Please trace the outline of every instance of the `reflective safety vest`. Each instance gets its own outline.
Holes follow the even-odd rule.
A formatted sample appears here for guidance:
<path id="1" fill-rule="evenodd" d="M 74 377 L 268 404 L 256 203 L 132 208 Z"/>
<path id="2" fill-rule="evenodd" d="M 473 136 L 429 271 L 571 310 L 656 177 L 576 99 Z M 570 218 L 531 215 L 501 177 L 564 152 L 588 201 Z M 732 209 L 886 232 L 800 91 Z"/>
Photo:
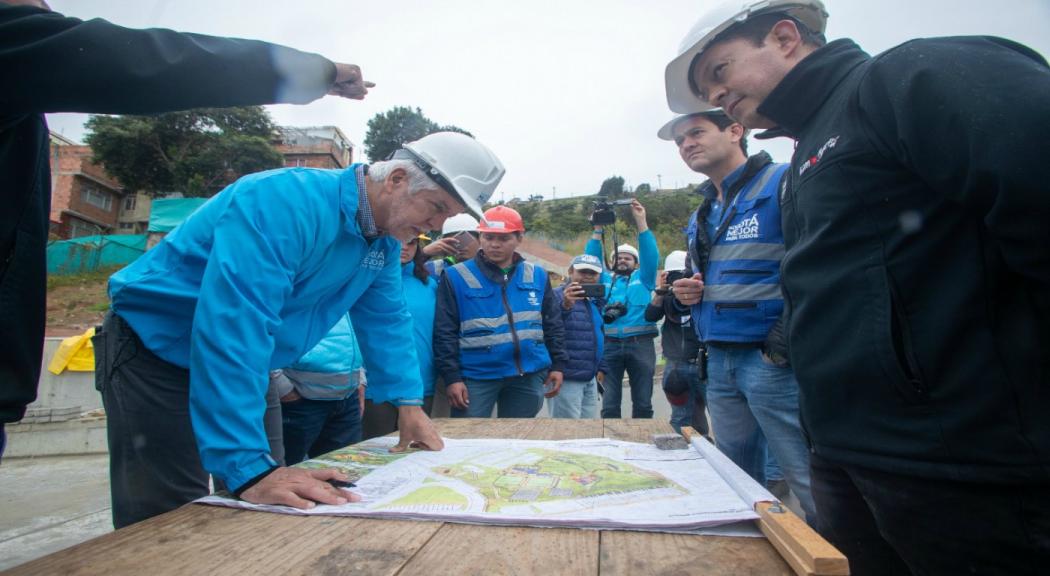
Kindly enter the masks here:
<path id="1" fill-rule="evenodd" d="M 769 164 L 744 187 L 724 210 L 724 217 L 731 215 L 729 223 L 720 222 L 721 234 L 713 240 L 707 267 L 703 272 L 704 287 L 701 304 L 692 307 L 692 314 L 699 338 L 704 342 L 762 342 L 783 311 L 783 302 L 780 283 L 780 263 L 784 255 L 784 240 L 781 225 L 778 189 L 787 164 Z M 696 254 L 697 226 L 707 225 L 694 212 L 687 230 L 691 254 Z"/>
<path id="2" fill-rule="evenodd" d="M 484 276 L 474 259 L 445 268 L 445 273 L 453 288 L 456 297 L 460 319 L 459 342 L 461 371 L 464 377 L 479 380 L 492 380 L 532 373 L 549 367 L 552 363 L 544 341 L 542 310 L 542 304 L 548 277 L 544 269 L 527 262 L 521 262 L 516 266 L 512 276 L 501 285 Z"/>

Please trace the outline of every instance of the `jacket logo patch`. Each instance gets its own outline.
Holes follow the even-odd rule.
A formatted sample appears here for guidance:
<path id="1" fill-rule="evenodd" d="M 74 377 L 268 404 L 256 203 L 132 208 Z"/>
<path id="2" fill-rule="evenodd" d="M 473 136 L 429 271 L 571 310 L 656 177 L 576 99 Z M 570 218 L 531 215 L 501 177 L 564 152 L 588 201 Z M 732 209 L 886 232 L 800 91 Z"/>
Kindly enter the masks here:
<path id="1" fill-rule="evenodd" d="M 751 217 L 729 227 L 726 233 L 725 241 L 729 241 L 753 239 L 759 238 L 759 222 L 757 214 L 753 214 Z"/>
<path id="2" fill-rule="evenodd" d="M 377 248 L 369 250 L 366 256 L 362 259 L 361 267 L 373 270 L 382 270 L 385 266 L 385 260 L 386 256 L 383 250 Z"/>
<path id="3" fill-rule="evenodd" d="M 537 295 L 535 291 L 530 291 L 528 295 L 528 302 L 530 306 L 539 306 L 540 304 Z"/>
<path id="4" fill-rule="evenodd" d="M 824 143 L 814 156 L 813 156 L 799 167 L 799 176 L 801 176 L 811 167 L 816 165 L 820 161 L 827 150 L 835 147 L 840 137 L 838 136 L 834 136 Z"/>

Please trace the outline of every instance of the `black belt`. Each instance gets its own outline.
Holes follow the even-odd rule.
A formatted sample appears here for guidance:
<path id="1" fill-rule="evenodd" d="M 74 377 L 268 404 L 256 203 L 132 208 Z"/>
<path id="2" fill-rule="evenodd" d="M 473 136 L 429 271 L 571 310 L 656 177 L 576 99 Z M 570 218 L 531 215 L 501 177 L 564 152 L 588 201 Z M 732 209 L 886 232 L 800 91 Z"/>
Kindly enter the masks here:
<path id="1" fill-rule="evenodd" d="M 654 338 L 658 335 L 655 333 L 648 333 L 639 335 L 620 338 L 608 335 L 605 336 L 605 339 L 608 343 L 609 341 L 616 342 L 636 342 Z"/>

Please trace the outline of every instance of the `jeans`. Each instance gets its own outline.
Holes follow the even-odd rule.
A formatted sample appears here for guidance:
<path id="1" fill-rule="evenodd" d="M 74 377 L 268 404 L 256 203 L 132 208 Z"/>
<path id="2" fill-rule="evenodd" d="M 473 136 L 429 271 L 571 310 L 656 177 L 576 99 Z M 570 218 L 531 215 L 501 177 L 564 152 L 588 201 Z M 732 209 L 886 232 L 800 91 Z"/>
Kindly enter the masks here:
<path id="1" fill-rule="evenodd" d="M 602 418 L 620 418 L 623 374 L 627 372 L 631 388 L 632 410 L 632 418 L 653 418 L 652 392 L 656 358 L 653 337 L 643 336 L 623 339 L 605 338 L 604 359 L 610 371 L 604 382 L 605 389 L 601 413 Z"/>
<path id="2" fill-rule="evenodd" d="M 567 380 L 563 381 L 559 394 L 547 400 L 549 412 L 552 418 L 592 419 L 598 416 L 598 404 L 597 381 L 593 377 L 590 381 L 573 381 Z"/>
<path id="3" fill-rule="evenodd" d="M 817 518 L 810 487 L 809 453 L 802 433 L 799 416 L 798 384 L 790 368 L 777 367 L 764 359 L 758 347 L 744 347 L 708 345 L 708 383 L 707 398 L 716 445 L 727 456 L 760 484 L 764 484 L 767 461 L 767 445 L 781 469 L 789 486 L 798 499 L 809 523 L 814 526 Z"/>
<path id="4" fill-rule="evenodd" d="M 313 400 L 304 398 L 281 404 L 285 454 L 288 465 L 296 464 L 306 459 L 316 457 L 360 441 L 362 428 L 357 388 L 344 400 Z"/>
<path id="5" fill-rule="evenodd" d="M 853 466 L 839 465 L 811 455 L 813 493 L 819 513 L 818 531 L 848 557 L 851 574 L 857 576 L 880 575 L 1026 575 L 1045 574 L 1050 558 L 1050 511 L 1045 504 L 1047 492 L 1046 483 L 1006 485 L 966 483 L 901 475 Z"/>
<path id="6" fill-rule="evenodd" d="M 702 435 L 708 435 L 708 425 L 705 412 L 706 406 L 707 381 L 699 378 L 699 368 L 696 363 L 667 359 L 663 374 L 662 383 L 665 390 L 668 379 L 672 377 L 672 373 L 677 373 L 679 378 L 683 378 L 692 383 L 688 392 L 688 400 L 685 404 L 677 405 L 671 403 L 670 425 L 680 434 L 682 426 L 691 426 Z"/>
<path id="7" fill-rule="evenodd" d="M 469 406 L 464 410 L 452 407 L 450 417 L 490 418 L 495 405 L 497 409 L 497 418 L 534 418 L 542 408 L 544 397 L 544 384 L 549 371 L 545 369 L 529 374 L 495 380 L 483 380 L 463 379 L 468 391 Z"/>

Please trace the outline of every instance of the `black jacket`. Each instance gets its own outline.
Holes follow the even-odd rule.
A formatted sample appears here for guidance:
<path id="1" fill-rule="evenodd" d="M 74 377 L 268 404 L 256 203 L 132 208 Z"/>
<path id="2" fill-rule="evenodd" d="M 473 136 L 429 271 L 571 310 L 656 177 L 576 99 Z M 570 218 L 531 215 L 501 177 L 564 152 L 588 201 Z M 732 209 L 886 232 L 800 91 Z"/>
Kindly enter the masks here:
<path id="1" fill-rule="evenodd" d="M 99 19 L 84 21 L 31 7 L 11 7 L 0 3 L 0 190 L 3 200 L 0 223 L 0 424 L 18 421 L 36 396 L 45 322 L 46 279 L 45 251 L 49 225 L 50 198 L 49 135 L 43 112 L 77 112 L 146 114 L 198 107 L 234 106 L 281 102 L 307 102 L 323 95 L 335 79 L 335 65 L 321 57 L 266 43 L 178 33 L 166 29 L 130 30 Z"/>
<path id="2" fill-rule="evenodd" d="M 1045 132 L 1050 123 L 1050 70 L 1041 56 L 1013 42 L 986 36 L 913 40 L 872 59 L 849 40 L 834 41 L 802 60 L 776 87 L 758 111 L 797 139 L 797 150 L 780 196 L 787 251 L 782 264 L 791 362 L 799 380 L 802 421 L 814 452 L 832 461 L 932 478 L 990 482 L 1045 482 L 1050 480 L 1050 193 L 1045 168 L 1050 149 Z"/>
<path id="3" fill-rule="evenodd" d="M 458 305 L 452 284 L 443 272 L 439 283 L 434 325 L 433 341 L 435 364 L 439 375 L 445 384 L 463 381 L 460 365 L 459 345 L 460 325 Z M 564 371 L 569 358 L 565 349 L 565 336 L 560 304 L 553 291 L 548 277 L 541 304 L 541 311 L 545 345 L 552 362 L 550 371 Z M 487 278 L 502 286 L 514 272 L 514 268 L 505 276 L 499 268 L 484 257 L 483 250 L 479 250 L 475 258 L 478 267 Z M 523 261 L 521 256 L 515 252 L 513 268 Z"/>
<path id="4" fill-rule="evenodd" d="M 689 310 L 676 305 L 674 298 L 669 296 L 664 296 L 659 305 L 650 302 L 645 311 L 644 317 L 647 322 L 657 322 L 664 319 L 661 329 L 661 345 L 662 355 L 669 360 L 680 361 L 686 361 L 696 359 L 701 347 L 698 337 L 694 328 Z"/>

